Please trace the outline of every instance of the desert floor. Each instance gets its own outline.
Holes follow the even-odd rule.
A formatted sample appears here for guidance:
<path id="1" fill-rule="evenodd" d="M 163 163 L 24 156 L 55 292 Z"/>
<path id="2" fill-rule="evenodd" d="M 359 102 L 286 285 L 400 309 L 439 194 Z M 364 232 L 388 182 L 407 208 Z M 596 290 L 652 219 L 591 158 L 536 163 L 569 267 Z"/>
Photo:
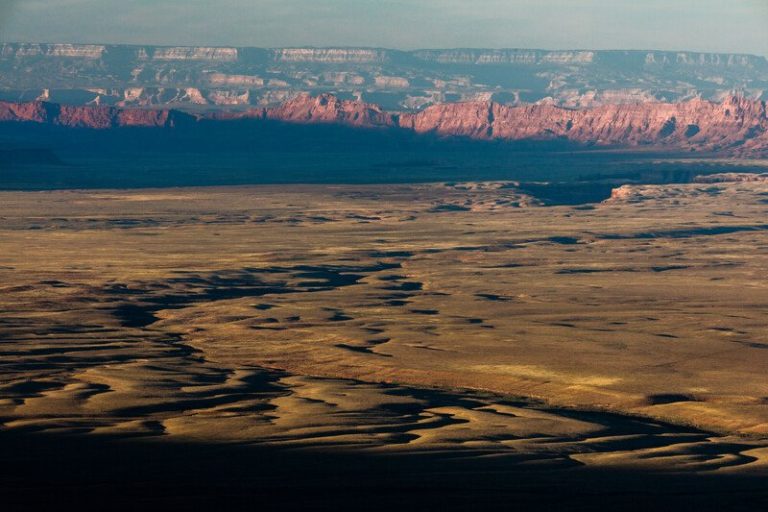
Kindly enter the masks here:
<path id="1" fill-rule="evenodd" d="M 507 182 L 376 186 L 277 186 L 110 191 L 0 192 L 0 493 L 11 503 L 123 495 L 125 505 L 204 503 L 210 498 L 321 508 L 340 500 L 370 508 L 415 505 L 424 510 L 510 503 L 565 509 L 593 505 L 633 508 L 752 510 L 768 507 L 768 280 L 768 183 L 727 183 L 630 187 L 609 201 L 593 205 L 545 207 Z"/>

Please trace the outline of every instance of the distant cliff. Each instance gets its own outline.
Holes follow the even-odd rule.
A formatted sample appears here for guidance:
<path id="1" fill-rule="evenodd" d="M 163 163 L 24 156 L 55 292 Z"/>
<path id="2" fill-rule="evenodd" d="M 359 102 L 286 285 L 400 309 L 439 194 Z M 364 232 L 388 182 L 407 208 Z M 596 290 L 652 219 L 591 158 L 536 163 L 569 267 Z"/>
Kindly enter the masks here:
<path id="1" fill-rule="evenodd" d="M 270 49 L 223 47 L 186 47 L 73 44 L 21 43 L 0 43 L 0 57 L 8 58 L 43 57 L 58 57 L 100 59 L 118 55 L 129 60 L 200 60 L 229 62 L 234 61 L 253 61 L 254 55 L 273 62 L 350 63 L 373 63 L 402 62 L 409 59 L 448 64 L 503 65 L 556 63 L 561 64 L 617 64 L 621 62 L 628 67 L 639 65 L 661 65 L 679 67 L 740 67 L 753 68 L 766 66 L 766 58 L 744 54 L 722 54 L 714 53 L 628 50 L 558 50 L 514 49 L 444 49 L 403 51 L 386 49 L 345 47 L 333 48 L 274 48 Z"/>
<path id="2" fill-rule="evenodd" d="M 194 122 L 196 118 L 182 112 L 171 110 L 155 110 L 121 109 L 110 107 L 88 106 L 79 107 L 75 106 L 65 106 L 44 102 L 14 103 L 0 102 L 0 122 L 28 122 L 53 125 L 74 128 L 105 129 L 122 127 L 171 128 L 185 122 Z"/>
<path id="3" fill-rule="evenodd" d="M 435 105 L 415 114 L 404 114 L 400 119 L 400 126 L 422 133 L 431 132 L 448 136 L 460 135 L 477 139 L 491 139 L 512 140 L 562 138 L 583 144 L 600 145 L 633 146 L 647 145 L 739 153 L 753 152 L 758 153 L 768 149 L 768 119 L 765 102 L 749 100 L 739 97 L 731 97 L 720 104 L 697 99 L 682 103 L 649 103 L 629 105 L 611 105 L 579 110 L 566 109 L 550 105 L 508 106 L 485 102 Z"/>
<path id="4" fill-rule="evenodd" d="M 0 122 L 26 122 L 74 128 L 105 129 L 124 127 L 169 128 L 192 126 L 200 122 L 229 122 L 239 119 L 306 124 L 328 123 L 368 129 L 400 130 L 443 137 L 457 137 L 478 140 L 518 141 L 525 140 L 563 140 L 582 145 L 625 147 L 648 146 L 681 150 L 705 151 L 744 156 L 768 156 L 768 115 L 765 102 L 733 96 L 720 103 L 697 99 L 680 103 L 650 103 L 627 105 L 612 105 L 576 110 L 550 105 L 509 106 L 491 102 L 466 102 L 435 105 L 416 113 L 391 113 L 374 104 L 342 99 L 326 94 L 314 96 L 304 94 L 296 97 L 278 106 L 231 113 L 224 112 L 192 115 L 172 110 L 123 109 L 111 107 L 87 106 L 82 107 L 62 106 L 44 102 L 12 103 L 0 102 Z"/>
<path id="5" fill-rule="evenodd" d="M 390 110 L 416 111 L 441 103 L 489 101 L 512 106 L 530 103 L 548 103 L 571 108 L 652 102 L 682 102 L 698 97 L 718 102 L 736 92 L 752 99 L 768 99 L 768 60 L 753 55 L 686 52 L 505 49 L 447 49 L 405 51 L 371 48 L 312 48 L 174 47 L 154 46 L 0 43 L 0 100 L 24 102 L 37 100 L 76 106 L 87 105 L 231 110 L 275 106 L 301 93 L 329 94 L 376 104 Z"/>

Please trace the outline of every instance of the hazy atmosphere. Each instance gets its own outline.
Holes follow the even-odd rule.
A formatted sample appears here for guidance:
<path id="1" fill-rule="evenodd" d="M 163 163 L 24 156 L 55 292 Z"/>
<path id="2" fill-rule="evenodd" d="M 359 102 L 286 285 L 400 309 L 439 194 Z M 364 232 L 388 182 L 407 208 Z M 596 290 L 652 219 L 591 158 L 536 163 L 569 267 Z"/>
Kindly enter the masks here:
<path id="1" fill-rule="evenodd" d="M 768 37 L 764 28 L 768 22 L 768 3 L 762 0 L 739 0 L 728 2 L 717 0 L 651 0 L 640 2 L 629 0 L 481 0 L 472 2 L 456 0 L 228 0 L 211 1 L 190 0 L 31 0 L 3 2 L 0 38 L 6 41 L 128 43 L 180 45 L 301 46 L 367 46 L 397 48 L 488 47 L 623 49 L 661 49 L 748 53 L 768 56 Z"/>

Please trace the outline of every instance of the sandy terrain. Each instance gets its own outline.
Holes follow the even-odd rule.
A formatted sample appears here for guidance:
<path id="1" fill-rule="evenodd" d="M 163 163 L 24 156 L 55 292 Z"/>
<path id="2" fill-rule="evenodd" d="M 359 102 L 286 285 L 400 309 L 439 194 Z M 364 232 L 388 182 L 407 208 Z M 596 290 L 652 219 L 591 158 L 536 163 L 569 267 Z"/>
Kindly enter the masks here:
<path id="1" fill-rule="evenodd" d="M 497 469 L 545 468 L 575 475 L 588 469 L 764 476 L 768 470 L 768 341 L 766 334 L 768 247 L 768 183 L 727 183 L 631 188 L 602 205 L 540 208 L 537 200 L 501 183 L 450 185 L 276 187 L 78 192 L 0 193 L 0 439 L 28 434 L 96 439 L 140 440 L 161 445 L 185 443 L 387 457 L 435 457 Z"/>

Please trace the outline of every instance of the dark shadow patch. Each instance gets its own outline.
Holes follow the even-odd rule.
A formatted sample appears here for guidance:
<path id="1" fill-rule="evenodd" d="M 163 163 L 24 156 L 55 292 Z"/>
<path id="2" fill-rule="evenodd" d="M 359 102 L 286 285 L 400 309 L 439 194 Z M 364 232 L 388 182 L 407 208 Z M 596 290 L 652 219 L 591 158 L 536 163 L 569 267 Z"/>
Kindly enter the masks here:
<path id="1" fill-rule="evenodd" d="M 357 346 L 346 344 L 337 344 L 334 346 L 357 353 L 361 353 L 381 357 L 393 357 L 388 354 L 382 354 L 371 351 L 373 350 L 369 347 L 365 347 Z"/>
<path id="2" fill-rule="evenodd" d="M 574 245 L 579 243 L 579 238 L 560 236 L 553 236 L 555 237 L 550 237 L 545 240 L 560 245 Z"/>
<path id="3" fill-rule="evenodd" d="M 334 322 L 340 322 L 344 321 L 353 320 L 353 317 L 346 315 L 342 312 L 338 311 L 336 311 L 333 316 L 332 316 L 327 320 Z"/>
<path id="4" fill-rule="evenodd" d="M 687 229 L 652 232 L 645 232 L 625 235 L 623 234 L 611 234 L 599 235 L 598 238 L 609 240 L 636 239 L 651 239 L 668 238 L 677 239 L 690 238 L 698 236 L 709 236 L 738 233 L 743 232 L 755 232 L 768 230 L 768 224 L 760 224 L 762 225 L 740 226 L 727 226 L 705 227 L 693 229 Z"/>
<path id="5" fill-rule="evenodd" d="M 56 280 L 48 280 L 46 281 L 40 281 L 40 284 L 46 285 L 50 286 L 54 288 L 67 288 L 72 287 L 66 283 Z"/>
<path id="6" fill-rule="evenodd" d="M 646 398 L 648 405 L 661 405 L 684 402 L 692 402 L 699 401 L 691 395 L 683 394 L 677 394 L 672 393 L 668 394 L 657 394 L 651 395 Z"/>
<path id="7" fill-rule="evenodd" d="M 160 320 L 153 314 L 153 311 L 151 307 L 135 305 L 136 304 L 123 304 L 114 309 L 113 313 L 118 319 L 123 327 L 140 328 L 145 327 Z"/>
<path id="8" fill-rule="evenodd" d="M 221 271 L 202 275 L 194 274 L 170 279 L 164 282 L 137 283 L 131 287 L 119 284 L 112 284 L 104 290 L 119 295 L 141 295 L 141 302 L 122 304 L 113 309 L 113 313 L 125 327 L 145 327 L 159 320 L 153 313 L 163 309 L 178 309 L 194 303 L 300 292 L 326 291 L 342 287 L 355 285 L 368 274 L 386 270 L 401 268 L 400 264 L 379 263 L 371 266 L 310 266 L 255 268 L 246 268 L 236 271 Z M 290 278 L 308 278 L 313 280 L 292 285 L 287 283 Z M 283 280 L 263 281 L 261 274 L 272 277 L 279 276 Z M 254 305 L 256 309 L 267 310 L 274 306 L 267 304 Z M 169 287 L 176 293 L 167 293 Z"/>
<path id="9" fill-rule="evenodd" d="M 669 136 L 673 134 L 676 130 L 677 126 L 677 119 L 673 116 L 665 122 L 659 132 L 659 136 L 664 138 Z"/>
<path id="10" fill-rule="evenodd" d="M 449 204 L 442 204 L 429 209 L 428 212 L 432 213 L 455 212 L 462 212 L 471 211 L 471 208 L 459 205 Z"/>
<path id="11" fill-rule="evenodd" d="M 732 343 L 734 343 L 751 348 L 764 350 L 768 349 L 768 344 L 764 343 L 754 342 L 739 340 L 728 340 Z"/>
<path id="12" fill-rule="evenodd" d="M 373 258 L 408 258 L 412 257 L 415 253 L 408 251 L 375 251 L 369 253 L 369 256 Z"/>
<path id="13" fill-rule="evenodd" d="M 43 392 L 49 391 L 62 388 L 63 384 L 52 382 L 38 381 L 30 380 L 28 381 L 20 382 L 9 385 L 2 388 L 2 394 L 5 396 L 20 396 L 25 398 L 41 396 Z"/>
<path id="14" fill-rule="evenodd" d="M 511 298 L 494 294 L 483 293 L 474 294 L 476 297 L 490 301 L 499 302 L 507 302 L 512 300 Z"/>
<path id="15" fill-rule="evenodd" d="M 536 471 L 522 458 L 488 458 L 480 452 L 459 456 L 454 452 L 410 454 L 394 457 L 340 450 L 288 450 L 278 447 L 121 439 L 114 436 L 50 435 L 25 432 L 1 432 L 0 439 L 5 462 L 0 469 L 0 490 L 9 509 L 99 508 L 118 499 L 130 500 L 130 508 L 252 509 L 256 499 L 259 507 L 289 511 L 363 509 L 378 511 L 439 509 L 450 511 L 505 509 L 512 503 L 522 510 L 617 510 L 636 512 L 651 510 L 744 511 L 764 509 L 768 499 L 763 475 L 684 474 L 622 469 L 604 470 L 581 468 L 576 471 L 557 471 L 574 465 L 553 462 Z M 415 408 L 388 404 L 382 414 L 409 417 L 419 414 Z M 663 442 L 663 437 L 652 435 L 641 439 L 646 443 Z M 721 448 L 737 454 L 741 446 L 735 443 Z M 713 459 L 719 454 L 714 451 L 701 455 Z M 469 408 L 478 407 L 469 403 L 458 406 Z"/>

